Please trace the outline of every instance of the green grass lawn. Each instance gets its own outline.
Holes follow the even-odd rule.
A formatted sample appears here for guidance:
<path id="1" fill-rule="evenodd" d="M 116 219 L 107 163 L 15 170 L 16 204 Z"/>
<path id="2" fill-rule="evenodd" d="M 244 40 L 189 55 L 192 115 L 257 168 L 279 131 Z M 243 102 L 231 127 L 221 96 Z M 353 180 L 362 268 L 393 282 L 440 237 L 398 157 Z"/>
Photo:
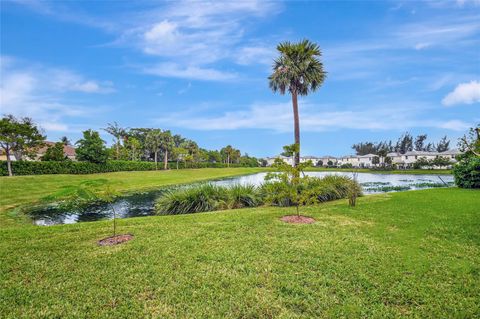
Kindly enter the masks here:
<path id="1" fill-rule="evenodd" d="M 8 226 L 20 222 L 25 221 L 24 216 L 17 209 L 27 207 L 39 202 L 43 198 L 49 196 L 54 198 L 61 198 L 63 193 L 77 187 L 82 183 L 89 181 L 106 185 L 111 185 L 114 190 L 124 193 L 146 190 L 172 185 L 179 184 L 196 182 L 206 180 L 249 174 L 260 172 L 266 170 L 261 168 L 207 168 L 203 169 L 189 169 L 161 171 L 120 172 L 83 175 L 40 175 L 26 176 L 0 177 L 0 226 Z"/>
<path id="2" fill-rule="evenodd" d="M 348 207 L 345 200 L 301 209 L 302 213 L 317 218 L 317 223 L 310 225 L 294 225 L 282 223 L 278 217 L 295 212 L 289 208 L 260 208 L 188 215 L 148 217 L 119 220 L 120 232 L 135 234 L 134 240 L 114 247 L 98 247 L 95 241 L 110 235 L 112 223 L 108 221 L 44 227 L 25 225 L 0 229 L 0 318 L 325 318 L 392 318 L 401 317 L 424 318 L 472 318 L 480 316 L 480 192 L 451 188 L 377 195 L 360 198 L 357 208 Z"/>

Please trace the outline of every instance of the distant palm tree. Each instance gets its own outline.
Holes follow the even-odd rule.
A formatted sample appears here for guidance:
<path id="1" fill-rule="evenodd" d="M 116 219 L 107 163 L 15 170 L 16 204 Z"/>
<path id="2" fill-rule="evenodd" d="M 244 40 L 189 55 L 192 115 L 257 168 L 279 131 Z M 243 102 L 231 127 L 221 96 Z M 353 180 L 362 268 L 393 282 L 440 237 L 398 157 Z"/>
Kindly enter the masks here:
<path id="1" fill-rule="evenodd" d="M 116 141 L 115 140 L 116 152 L 116 159 L 118 160 L 120 156 L 119 153 L 120 144 L 120 140 L 126 135 L 126 129 L 119 126 L 117 122 L 112 122 L 114 123 L 108 123 L 108 126 L 105 128 L 103 130 L 115 137 Z"/>
<path id="2" fill-rule="evenodd" d="M 269 77 L 269 84 L 271 89 L 275 92 L 279 91 L 283 95 L 288 91 L 292 97 L 294 120 L 294 130 L 295 144 L 300 145 L 300 130 L 298 104 L 298 95 L 305 96 L 310 92 L 316 91 L 322 84 L 326 77 L 326 73 L 323 68 L 323 64 L 319 59 L 321 52 L 318 45 L 307 40 L 304 40 L 297 43 L 283 42 L 277 46 L 280 56 L 274 60 L 273 72 Z M 299 164 L 300 160 L 300 150 L 295 155 L 295 166 Z"/>
<path id="3" fill-rule="evenodd" d="M 155 169 L 158 170 L 158 153 L 160 150 L 162 145 L 163 139 L 163 134 L 161 130 L 159 129 L 152 129 L 147 133 L 146 140 L 145 142 L 146 146 L 150 152 L 154 153 Z"/>
<path id="4" fill-rule="evenodd" d="M 164 153 L 164 170 L 168 170 L 168 161 L 169 151 L 171 151 L 174 146 L 174 140 L 172 136 L 170 131 L 166 130 L 168 131 L 163 131 L 161 138 L 161 147 Z"/>

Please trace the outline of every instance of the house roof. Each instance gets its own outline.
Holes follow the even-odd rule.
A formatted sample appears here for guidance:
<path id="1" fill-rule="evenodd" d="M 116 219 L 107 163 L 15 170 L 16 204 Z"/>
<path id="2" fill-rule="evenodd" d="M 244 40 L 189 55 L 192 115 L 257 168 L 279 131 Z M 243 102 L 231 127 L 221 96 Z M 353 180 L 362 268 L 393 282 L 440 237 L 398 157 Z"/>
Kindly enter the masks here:
<path id="1" fill-rule="evenodd" d="M 65 155 L 71 157 L 76 155 L 76 151 L 74 147 L 69 145 L 64 145 L 63 147 L 63 151 Z M 48 147 L 55 145 L 55 142 L 47 141 L 44 142 L 45 146 L 40 148 L 37 153 L 39 155 L 44 155 Z"/>

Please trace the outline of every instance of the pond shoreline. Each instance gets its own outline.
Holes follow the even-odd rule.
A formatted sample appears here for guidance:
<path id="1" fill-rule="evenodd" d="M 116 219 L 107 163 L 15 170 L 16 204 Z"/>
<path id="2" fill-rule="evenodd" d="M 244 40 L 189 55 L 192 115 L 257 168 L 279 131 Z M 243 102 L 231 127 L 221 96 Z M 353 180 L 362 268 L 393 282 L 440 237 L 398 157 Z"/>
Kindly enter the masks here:
<path id="1" fill-rule="evenodd" d="M 154 215 L 154 201 L 164 192 L 170 189 L 201 183 L 213 183 L 219 185 L 244 184 L 261 185 L 267 172 L 254 172 L 249 174 L 216 178 L 206 180 L 175 184 L 127 192 L 124 192 L 116 198 L 113 204 L 120 218 L 127 218 Z M 356 175 L 364 189 L 366 195 L 376 194 L 388 192 L 407 191 L 421 189 L 453 186 L 453 176 L 444 175 L 430 175 L 381 174 L 360 172 Z M 47 226 L 58 224 L 92 221 L 111 218 L 111 207 L 104 203 L 92 202 L 72 210 L 65 210 L 58 207 L 58 202 L 52 202 L 30 207 L 26 212 L 34 224 Z M 352 172 L 326 171 L 308 171 L 306 174 L 319 177 L 327 175 L 336 174 L 351 177 Z M 439 182 L 445 179 L 450 179 L 445 186 Z M 438 182 L 435 177 L 439 177 Z"/>

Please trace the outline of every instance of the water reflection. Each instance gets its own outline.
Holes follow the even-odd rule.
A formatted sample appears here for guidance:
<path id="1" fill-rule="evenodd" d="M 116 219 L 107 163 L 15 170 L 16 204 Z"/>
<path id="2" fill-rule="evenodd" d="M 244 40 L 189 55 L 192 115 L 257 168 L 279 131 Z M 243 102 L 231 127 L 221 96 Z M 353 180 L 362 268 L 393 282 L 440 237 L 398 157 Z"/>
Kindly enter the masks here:
<path id="1" fill-rule="evenodd" d="M 422 189 L 434 187 L 445 187 L 444 181 L 447 185 L 453 185 L 453 176 L 449 175 L 411 175 L 389 174 L 358 173 L 357 178 L 358 182 L 362 184 L 365 194 L 370 194 L 382 192 Z M 110 205 L 104 204 L 95 204 L 83 208 L 67 211 L 53 207 L 36 211 L 31 213 L 32 218 L 37 225 L 71 224 L 72 223 L 110 219 L 114 216 Z M 122 197 L 112 204 L 118 217 L 123 218 L 153 215 L 154 211 L 155 200 L 166 190 L 156 190 Z M 219 185 L 246 184 L 260 185 L 263 183 L 266 173 L 258 173 L 251 175 L 241 176 L 223 180 L 210 182 Z M 332 174 L 352 177 L 353 174 L 348 172 L 307 172 L 307 175 L 312 176 L 321 177 Z"/>

